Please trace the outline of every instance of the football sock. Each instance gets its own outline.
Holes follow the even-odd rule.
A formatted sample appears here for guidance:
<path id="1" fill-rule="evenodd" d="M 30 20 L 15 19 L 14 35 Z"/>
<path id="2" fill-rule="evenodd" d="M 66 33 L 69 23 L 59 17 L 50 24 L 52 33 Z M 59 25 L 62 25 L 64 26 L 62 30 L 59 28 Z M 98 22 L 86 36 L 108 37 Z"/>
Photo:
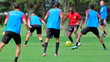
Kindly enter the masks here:
<path id="1" fill-rule="evenodd" d="M 104 44 L 103 43 L 103 47 L 106 48 Z"/>
<path id="2" fill-rule="evenodd" d="M 17 61 L 18 60 L 18 56 L 17 58 L 16 56 L 14 61 Z"/>
<path id="3" fill-rule="evenodd" d="M 26 45 L 28 41 L 25 41 L 25 43 Z"/>
<path id="4" fill-rule="evenodd" d="M 76 46 L 78 46 L 78 42 L 76 42 Z"/>
<path id="5" fill-rule="evenodd" d="M 46 48 L 47 50 L 48 43 L 45 43 L 44 48 L 44 53 L 46 53 Z"/>
<path id="6" fill-rule="evenodd" d="M 44 40 L 40 40 L 42 44 L 43 41 Z"/>
<path id="7" fill-rule="evenodd" d="M 105 30 L 104 32 L 103 30 L 104 34 L 106 34 Z"/>
<path id="8" fill-rule="evenodd" d="M 71 36 L 68 36 L 68 38 L 69 38 L 71 42 L 73 42 L 73 38 L 72 40 Z"/>
<path id="9" fill-rule="evenodd" d="M 59 47 L 59 42 L 56 42 L 56 49 L 55 53 L 57 54 Z"/>

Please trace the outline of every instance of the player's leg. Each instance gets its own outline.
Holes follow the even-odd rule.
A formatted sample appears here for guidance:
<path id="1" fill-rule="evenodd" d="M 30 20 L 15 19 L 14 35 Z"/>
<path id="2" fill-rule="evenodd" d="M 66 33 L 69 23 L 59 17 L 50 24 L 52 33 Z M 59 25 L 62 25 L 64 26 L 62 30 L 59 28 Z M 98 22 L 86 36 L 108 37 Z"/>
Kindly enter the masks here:
<path id="1" fill-rule="evenodd" d="M 14 40 L 16 44 L 16 48 L 17 46 L 15 57 L 14 62 L 17 62 L 18 58 L 20 54 L 21 44 L 21 39 L 20 34 L 13 33 L 12 35 Z"/>
<path id="2" fill-rule="evenodd" d="M 76 46 L 72 47 L 71 49 L 73 50 L 77 48 L 78 48 L 78 44 L 82 36 L 87 34 L 88 31 L 89 33 L 90 29 L 88 28 L 83 28 L 81 31 L 81 32 L 78 36 L 76 43 Z"/>
<path id="3" fill-rule="evenodd" d="M 41 44 L 44 48 L 44 43 L 43 42 L 42 35 L 41 37 L 42 30 L 40 25 L 38 25 L 36 30 L 37 30 L 38 37 L 41 42 Z"/>
<path id="4" fill-rule="evenodd" d="M 71 42 L 73 43 L 74 42 L 71 36 L 73 32 L 73 28 L 74 30 L 73 26 L 70 26 L 68 33 L 68 37 Z"/>
<path id="5" fill-rule="evenodd" d="M 100 35 L 97 35 L 97 37 L 98 37 L 100 41 L 103 46 L 104 50 L 108 50 L 107 49 Z"/>
<path id="6" fill-rule="evenodd" d="M 32 28 L 30 28 L 30 33 L 29 31 L 26 37 L 26 40 L 24 46 L 26 47 L 30 37 L 34 31 L 35 29 L 33 25 L 32 24 Z"/>
<path id="7" fill-rule="evenodd" d="M 56 45 L 55 56 L 58 56 L 58 52 L 59 46 L 59 38 L 56 38 Z"/>
<path id="8" fill-rule="evenodd" d="M 26 40 L 24 45 L 26 48 L 27 44 L 27 43 L 29 39 L 32 34 L 33 33 L 29 32 L 28 33 L 26 37 Z"/>
<path id="9" fill-rule="evenodd" d="M 99 27 L 101 28 L 103 32 L 102 37 L 105 37 L 107 35 L 105 31 L 105 27 L 101 21 L 99 23 Z"/>
<path id="10" fill-rule="evenodd" d="M 107 51 L 107 49 L 103 41 L 103 40 L 99 34 L 99 32 L 97 28 L 93 28 L 92 31 L 98 38 L 103 46 L 105 51 L 106 49 Z"/>
<path id="11" fill-rule="evenodd" d="M 49 38 L 46 38 L 44 46 L 44 54 L 43 52 L 42 56 L 46 56 L 46 52 L 49 40 Z"/>
<path id="12" fill-rule="evenodd" d="M 77 39 L 78 37 L 78 32 L 77 34 L 78 29 L 79 28 L 74 26 L 74 33 Z"/>
<path id="13" fill-rule="evenodd" d="M 17 47 L 15 57 L 14 62 L 17 62 L 18 58 L 20 54 L 20 50 L 21 46 L 22 45 L 18 44 L 15 46 Z"/>
<path id="14" fill-rule="evenodd" d="M 73 34 L 70 32 L 68 32 L 68 37 L 72 44 L 74 42 L 71 36 Z"/>
<path id="15" fill-rule="evenodd" d="M 61 30 L 54 29 L 55 34 L 54 32 L 54 38 L 56 38 L 56 45 L 55 56 L 59 56 L 58 55 L 59 43 L 60 31 Z"/>
<path id="16" fill-rule="evenodd" d="M 44 48 L 44 45 L 41 34 L 38 34 L 38 37 L 41 42 L 41 44 Z"/>
<path id="17" fill-rule="evenodd" d="M 11 39 L 12 38 L 11 33 L 10 31 L 6 31 L 4 35 L 0 44 L 0 51 L 1 51 L 3 47 L 7 44 L 8 44 L 8 43 Z"/>
<path id="18" fill-rule="evenodd" d="M 47 30 L 46 38 L 44 46 L 44 54 L 43 52 L 42 56 L 46 56 L 46 52 L 48 44 L 50 38 L 52 38 L 53 34 L 53 29 L 49 28 Z"/>
<path id="19" fill-rule="evenodd" d="M 0 44 L 0 53 L 2 49 L 6 44 L 2 42 Z"/>
<path id="20" fill-rule="evenodd" d="M 80 41 L 80 39 L 83 35 L 81 32 L 78 36 L 76 43 L 76 46 L 78 46 L 78 44 Z"/>
<path id="21" fill-rule="evenodd" d="M 74 28 L 74 33 L 76 37 L 77 39 L 78 37 L 78 33 L 77 33 L 79 26 L 80 25 L 75 25 Z M 81 44 L 79 40 L 78 45 L 79 47 Z"/>

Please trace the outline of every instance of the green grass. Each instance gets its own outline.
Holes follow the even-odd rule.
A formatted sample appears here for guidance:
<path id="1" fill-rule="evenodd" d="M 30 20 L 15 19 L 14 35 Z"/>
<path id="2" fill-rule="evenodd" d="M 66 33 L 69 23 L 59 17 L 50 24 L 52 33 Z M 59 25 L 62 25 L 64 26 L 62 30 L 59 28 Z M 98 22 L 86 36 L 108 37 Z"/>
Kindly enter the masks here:
<path id="1" fill-rule="evenodd" d="M 65 42 L 69 40 L 68 38 L 64 36 L 64 31 L 61 31 L 60 44 L 59 52 L 59 56 L 57 57 L 54 56 L 55 46 L 55 40 L 54 38 L 50 40 L 47 50 L 47 55 L 46 57 L 42 57 L 43 52 L 43 48 L 40 43 L 36 34 L 36 32 L 34 32 L 32 37 L 30 39 L 28 43 L 28 45 L 29 46 L 25 47 L 23 45 L 25 41 L 26 33 L 26 29 L 24 25 L 22 25 L 21 33 L 22 43 L 21 52 L 20 56 L 18 60 L 18 62 L 110 62 L 110 32 L 109 34 L 110 28 L 110 24 L 108 24 L 106 28 L 107 34 L 108 34 L 106 38 L 103 38 L 104 41 L 108 49 L 107 51 L 104 50 L 101 44 L 97 38 L 96 37 L 96 36 L 91 33 L 89 33 L 85 36 L 82 37 L 81 40 L 82 45 L 79 48 L 75 50 L 70 50 L 72 46 L 74 46 L 76 42 L 74 44 L 73 43 L 71 47 L 67 47 L 65 46 Z M 0 53 L 0 62 L 13 62 L 15 56 L 16 46 L 13 40 L 13 39 L 8 43 L 10 44 L 6 45 Z M 5 27 L 0 27 L 0 40 L 2 40 L 2 32 L 4 31 Z M 43 30 L 42 37 L 43 35 L 43 39 L 45 42 L 45 35 L 46 35 L 44 31 Z M 74 40 L 75 42 L 76 40 L 76 39 L 74 35 L 74 33 L 72 36 Z M 102 34 L 101 30 L 99 27 L 100 34 Z M 80 30 L 80 28 L 78 32 L 79 34 Z"/>

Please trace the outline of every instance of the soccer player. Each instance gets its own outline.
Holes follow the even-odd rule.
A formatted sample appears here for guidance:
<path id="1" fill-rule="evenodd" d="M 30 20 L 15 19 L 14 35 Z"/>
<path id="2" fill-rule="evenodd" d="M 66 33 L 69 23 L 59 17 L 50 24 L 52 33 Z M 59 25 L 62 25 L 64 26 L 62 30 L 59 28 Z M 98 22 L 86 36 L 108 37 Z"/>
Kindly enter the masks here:
<path id="1" fill-rule="evenodd" d="M 70 25 L 68 35 L 68 37 L 70 40 L 72 44 L 74 42 L 71 36 L 74 30 L 74 33 L 77 39 L 78 35 L 78 33 L 77 32 L 80 25 L 81 30 L 82 28 L 83 19 L 81 17 L 81 15 L 80 15 L 72 9 L 74 8 L 72 7 L 70 7 L 69 10 L 71 12 L 67 13 L 67 14 L 63 21 L 65 21 L 68 17 L 70 21 Z M 79 23 L 78 19 L 81 19 L 81 23 Z M 78 45 L 82 44 L 80 43 L 79 41 Z"/>
<path id="2" fill-rule="evenodd" d="M 50 9 L 47 13 L 44 19 L 46 20 L 48 17 L 47 24 L 47 30 L 46 39 L 44 47 L 44 52 L 42 56 L 46 56 L 46 50 L 48 45 L 49 39 L 53 37 L 53 35 L 56 40 L 56 45 L 55 56 L 58 56 L 59 40 L 60 32 L 60 22 L 61 20 L 62 29 L 63 31 L 63 20 L 62 11 L 60 8 L 59 10 L 60 4 L 59 2 L 56 2 L 54 6 L 55 8 Z"/>
<path id="3" fill-rule="evenodd" d="M 102 19 L 103 19 L 105 24 L 108 22 L 106 22 L 107 16 L 107 8 L 104 3 L 104 1 L 100 1 L 101 8 L 100 11 L 100 15 Z M 102 30 L 103 32 L 102 37 L 104 37 L 108 34 L 105 32 L 105 26 L 102 21 L 98 20 L 101 22 L 99 22 L 99 26 Z"/>
<path id="4" fill-rule="evenodd" d="M 2 39 L 1 43 L 0 44 L 0 52 L 4 46 L 9 43 L 9 41 L 13 38 L 16 44 L 17 50 L 16 48 L 16 53 L 14 62 L 17 62 L 18 57 L 19 57 L 21 45 L 21 40 L 20 33 L 22 21 L 24 23 L 27 29 L 28 30 L 29 30 L 28 25 L 26 21 L 26 17 L 24 13 L 20 11 L 18 10 L 20 10 L 20 6 L 19 3 L 15 2 L 13 5 L 15 6 L 13 6 L 14 10 L 9 12 L 8 13 L 6 19 L 4 23 L 6 25 L 5 34 Z"/>
<path id="5" fill-rule="evenodd" d="M 30 17 L 28 19 L 28 25 L 30 29 L 30 32 L 28 32 L 24 46 L 27 46 L 27 43 L 31 35 L 34 31 L 35 30 L 37 30 L 37 34 L 39 39 L 40 40 L 43 47 L 44 47 L 44 45 L 41 34 L 42 32 L 42 24 L 40 23 L 43 23 L 45 27 L 45 31 L 46 29 L 46 25 L 44 21 L 40 18 L 41 17 L 36 16 L 33 12 Z"/>
<path id="6" fill-rule="evenodd" d="M 81 37 L 84 35 L 85 35 L 90 31 L 96 35 L 102 44 L 104 48 L 104 50 L 107 50 L 106 46 L 105 46 L 103 41 L 100 35 L 99 36 L 98 25 L 98 16 L 102 22 L 103 22 L 103 21 L 99 14 L 97 14 L 99 13 L 94 10 L 94 5 L 90 5 L 89 8 L 89 10 L 86 10 L 85 14 L 86 13 L 85 26 L 84 30 L 83 28 L 80 34 L 78 36 L 76 46 L 75 46 L 70 49 L 74 49 L 78 48 L 78 42 L 79 42 Z"/>

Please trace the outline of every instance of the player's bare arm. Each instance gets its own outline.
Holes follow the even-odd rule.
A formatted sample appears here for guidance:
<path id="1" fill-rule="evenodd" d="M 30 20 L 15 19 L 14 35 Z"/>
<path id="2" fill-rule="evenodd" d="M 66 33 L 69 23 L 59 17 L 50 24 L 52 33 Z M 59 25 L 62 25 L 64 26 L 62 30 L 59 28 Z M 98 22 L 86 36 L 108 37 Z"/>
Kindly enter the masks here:
<path id="1" fill-rule="evenodd" d="M 64 16 L 60 15 L 61 21 L 62 29 L 63 31 L 63 24 L 64 20 L 63 22 L 63 17 Z"/>
<path id="2" fill-rule="evenodd" d="M 44 25 L 45 29 L 45 33 L 47 31 L 46 27 L 46 23 L 42 20 L 41 21 Z"/>
<path id="3" fill-rule="evenodd" d="M 30 20 L 28 20 L 28 24 L 29 28 L 33 28 L 32 27 L 30 24 Z"/>
<path id="4" fill-rule="evenodd" d="M 67 18 L 64 18 L 63 21 L 64 23 Z"/>
<path id="5" fill-rule="evenodd" d="M 28 25 L 26 21 L 26 19 L 24 19 L 22 20 L 25 25 L 27 30 L 29 31 L 29 29 Z"/>
<path id="6" fill-rule="evenodd" d="M 88 12 L 86 15 L 85 23 L 84 27 L 85 26 L 86 29 L 86 23 L 88 19 Z"/>
<path id="7" fill-rule="evenodd" d="M 80 23 L 80 27 L 82 30 L 83 19 L 82 17 Z"/>
<path id="8" fill-rule="evenodd" d="M 8 20 L 6 17 L 4 24 L 5 26 L 7 24 Z"/>
<path id="9" fill-rule="evenodd" d="M 47 20 L 48 16 L 46 15 L 44 19 L 45 20 Z"/>

